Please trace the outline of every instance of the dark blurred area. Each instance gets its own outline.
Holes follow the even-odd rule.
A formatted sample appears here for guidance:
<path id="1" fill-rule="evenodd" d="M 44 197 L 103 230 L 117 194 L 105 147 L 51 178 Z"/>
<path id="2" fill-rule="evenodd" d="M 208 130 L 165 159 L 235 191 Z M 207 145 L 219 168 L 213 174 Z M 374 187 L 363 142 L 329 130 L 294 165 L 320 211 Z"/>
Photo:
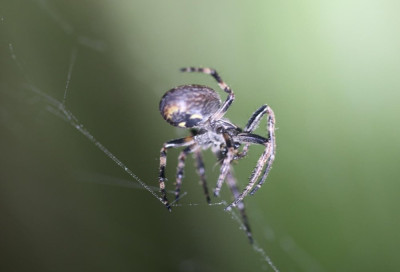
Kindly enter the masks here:
<path id="1" fill-rule="evenodd" d="M 280 271 L 395 271 L 399 266 L 399 174 L 400 144 L 399 140 L 400 62 L 399 4 L 393 1 L 317 1 L 295 2 L 257 1 L 246 4 L 236 1 L 69 1 L 6 1 L 0 3 L 0 237 L 0 271 L 247 271 L 272 270 L 264 256 L 253 249 L 239 223 L 219 205 L 207 205 L 190 157 L 187 163 L 183 188 L 185 195 L 171 214 L 151 193 L 143 188 L 96 145 L 98 140 L 148 186 L 158 186 L 159 151 L 163 142 L 186 135 L 187 131 L 172 127 L 163 120 L 158 111 L 158 103 L 164 92 L 175 86 L 190 83 L 206 84 L 217 90 L 216 82 L 204 75 L 179 73 L 179 68 L 187 66 L 214 67 L 234 90 L 236 99 L 226 116 L 241 127 L 258 107 L 267 102 L 274 110 L 277 120 L 277 157 L 267 183 L 254 196 L 244 199 L 256 242 Z M 235 165 L 235 173 L 241 186 L 245 186 L 262 149 L 254 146 L 248 156 Z M 97 140 L 90 140 L 77 130 L 52 104 L 53 99 L 61 102 Z M 206 151 L 206 168 L 209 187 L 214 187 L 218 174 L 215 158 Z M 173 190 L 178 150 L 170 150 L 167 164 L 168 188 Z M 224 185 L 221 198 L 213 200 L 213 204 L 232 200 L 228 188 Z M 264 122 L 256 132 L 266 136 Z"/>

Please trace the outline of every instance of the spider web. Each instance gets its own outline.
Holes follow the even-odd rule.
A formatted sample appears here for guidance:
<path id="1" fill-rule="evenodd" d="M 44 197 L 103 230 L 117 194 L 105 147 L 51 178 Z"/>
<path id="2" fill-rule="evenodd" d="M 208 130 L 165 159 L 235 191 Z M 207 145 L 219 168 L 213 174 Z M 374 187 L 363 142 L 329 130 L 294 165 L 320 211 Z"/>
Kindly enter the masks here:
<path id="1" fill-rule="evenodd" d="M 128 175 L 130 179 L 121 179 L 101 174 L 86 173 L 79 173 L 77 179 L 92 182 L 144 190 L 155 200 L 160 202 L 160 209 L 164 209 L 161 198 L 158 192 L 158 188 L 143 180 L 137 175 L 135 170 L 133 170 L 120 159 L 91 133 L 79 119 L 67 106 L 69 95 L 71 91 L 70 86 L 74 79 L 74 70 L 77 68 L 76 63 L 79 58 L 79 48 L 84 47 L 99 52 L 104 52 L 107 48 L 107 43 L 76 32 L 71 24 L 66 20 L 45 0 L 34 1 L 42 12 L 51 18 L 52 22 L 58 26 L 65 34 L 73 38 L 75 41 L 69 51 L 64 53 L 69 54 L 69 60 L 67 64 L 68 69 L 65 79 L 63 94 L 61 100 L 56 99 L 34 84 L 24 66 L 25 60 L 20 59 L 17 47 L 12 40 L 8 40 L 8 55 L 25 79 L 24 88 L 45 102 L 44 104 L 47 112 L 52 114 L 64 121 L 87 139 L 87 143 L 94 146 L 100 151 L 113 163 L 119 167 L 122 171 Z M 323 271 L 320 265 L 310 256 L 297 245 L 289 235 L 285 235 L 278 237 L 275 231 L 268 225 L 265 236 L 267 241 L 278 243 L 282 250 L 286 253 L 286 257 L 297 263 L 299 268 L 309 271 Z M 256 234 L 253 246 L 254 254 L 258 254 L 261 260 L 260 267 L 267 270 L 280 271 L 257 240 Z M 202 203 L 177 203 L 174 201 L 171 205 L 175 207 L 208 206 L 225 206 L 228 204 L 224 201 L 216 202 L 209 205 Z M 229 213 L 233 223 L 237 225 L 244 231 L 244 227 L 239 216 L 234 209 L 226 212 Z M 1 15 L 1 22 L 4 26 L 8 21 Z M 180 199 L 185 198 L 189 193 L 183 192 Z M 257 220 L 265 222 L 261 215 Z"/>

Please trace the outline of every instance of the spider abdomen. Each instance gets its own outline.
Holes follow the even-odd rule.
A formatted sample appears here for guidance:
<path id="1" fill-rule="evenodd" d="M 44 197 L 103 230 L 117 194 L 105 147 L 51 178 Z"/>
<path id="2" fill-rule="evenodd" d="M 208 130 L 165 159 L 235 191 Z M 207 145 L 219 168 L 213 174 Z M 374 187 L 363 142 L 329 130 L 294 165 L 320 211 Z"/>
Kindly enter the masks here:
<path id="1" fill-rule="evenodd" d="M 195 127 L 206 120 L 219 109 L 221 102 L 220 98 L 214 90 L 206 86 L 200 85 L 183 85 L 174 88 L 165 93 L 160 102 L 159 109 L 161 114 L 166 121 L 172 125 L 185 128 Z"/>

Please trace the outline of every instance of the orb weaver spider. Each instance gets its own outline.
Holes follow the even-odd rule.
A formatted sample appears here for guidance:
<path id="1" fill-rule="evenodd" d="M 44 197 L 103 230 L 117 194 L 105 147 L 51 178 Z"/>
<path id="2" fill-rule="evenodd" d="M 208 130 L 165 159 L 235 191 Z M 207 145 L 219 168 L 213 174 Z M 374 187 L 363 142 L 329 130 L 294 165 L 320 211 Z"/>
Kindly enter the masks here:
<path id="1" fill-rule="evenodd" d="M 186 137 L 169 141 L 163 144 L 160 153 L 159 184 L 162 195 L 162 199 L 167 209 L 171 211 L 171 206 L 167 196 L 165 185 L 166 178 L 165 174 L 167 150 L 171 148 L 185 147 L 178 157 L 178 162 L 176 178 L 175 199 L 179 199 L 185 164 L 185 160 L 188 154 L 192 153 L 196 161 L 196 166 L 207 201 L 210 204 L 210 198 L 206 181 L 203 161 L 201 151 L 210 148 L 221 163 L 220 172 L 214 192 L 215 197 L 219 195 L 222 185 L 225 180 L 234 197 L 234 201 L 226 207 L 226 211 L 236 206 L 241 214 L 248 237 L 252 243 L 252 236 L 245 211 L 243 200 L 249 193 L 253 195 L 265 182 L 274 160 L 276 147 L 275 140 L 275 118 L 273 110 L 267 105 L 262 106 L 252 114 L 246 126 L 242 129 L 223 117 L 235 98 L 234 94 L 230 87 L 225 83 L 214 69 L 189 67 L 180 69 L 184 72 L 198 72 L 210 75 L 216 80 L 219 86 L 228 96 L 223 104 L 218 94 L 209 87 L 195 84 L 178 86 L 166 92 L 160 101 L 159 108 L 162 117 L 170 124 L 177 127 L 191 129 L 191 135 Z M 240 193 L 232 172 L 231 163 L 245 156 L 251 144 L 262 144 L 265 148 L 256 165 L 244 190 Z M 258 126 L 263 116 L 267 116 L 267 130 L 268 134 L 266 138 L 252 133 Z M 238 149 L 243 145 L 242 151 Z M 256 183 L 260 176 L 260 180 Z"/>

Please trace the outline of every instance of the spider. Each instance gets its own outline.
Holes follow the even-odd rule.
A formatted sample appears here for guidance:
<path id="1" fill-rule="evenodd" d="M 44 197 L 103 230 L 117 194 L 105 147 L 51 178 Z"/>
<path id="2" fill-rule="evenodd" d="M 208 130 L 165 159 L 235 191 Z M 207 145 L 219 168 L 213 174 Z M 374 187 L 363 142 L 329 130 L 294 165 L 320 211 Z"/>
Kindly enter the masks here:
<path id="1" fill-rule="evenodd" d="M 234 197 L 234 201 L 226 207 L 226 211 L 237 206 L 241 215 L 248 237 L 252 243 L 252 236 L 245 211 L 243 201 L 244 197 L 249 194 L 253 195 L 264 183 L 270 170 L 275 157 L 275 120 L 274 113 L 268 105 L 263 105 L 253 113 L 244 129 L 242 129 L 223 117 L 234 100 L 234 94 L 230 87 L 225 83 L 214 69 L 206 68 L 187 67 L 181 69 L 181 72 L 197 72 L 211 75 L 217 82 L 220 88 L 229 95 L 223 104 L 218 94 L 209 87 L 201 85 L 184 85 L 176 87 L 166 92 L 160 101 L 159 108 L 162 117 L 170 124 L 177 127 L 190 129 L 191 135 L 186 137 L 169 141 L 163 144 L 160 153 L 159 184 L 163 202 L 169 211 L 171 211 L 171 205 L 167 198 L 165 186 L 165 172 L 168 149 L 173 148 L 185 147 L 179 155 L 176 178 L 175 199 L 179 199 L 185 164 L 185 160 L 188 154 L 193 153 L 196 163 L 197 171 L 208 203 L 211 203 L 205 176 L 205 171 L 201 151 L 210 148 L 216 156 L 221 165 L 220 172 L 214 192 L 214 196 L 219 196 L 222 185 L 225 180 Z M 265 149 L 258 161 L 250 177 L 249 183 L 240 194 L 231 167 L 231 163 L 245 156 L 251 144 L 263 145 Z M 268 134 L 266 138 L 252 133 L 257 127 L 263 115 L 267 117 L 267 130 Z M 260 180 L 256 183 L 260 176 Z"/>

